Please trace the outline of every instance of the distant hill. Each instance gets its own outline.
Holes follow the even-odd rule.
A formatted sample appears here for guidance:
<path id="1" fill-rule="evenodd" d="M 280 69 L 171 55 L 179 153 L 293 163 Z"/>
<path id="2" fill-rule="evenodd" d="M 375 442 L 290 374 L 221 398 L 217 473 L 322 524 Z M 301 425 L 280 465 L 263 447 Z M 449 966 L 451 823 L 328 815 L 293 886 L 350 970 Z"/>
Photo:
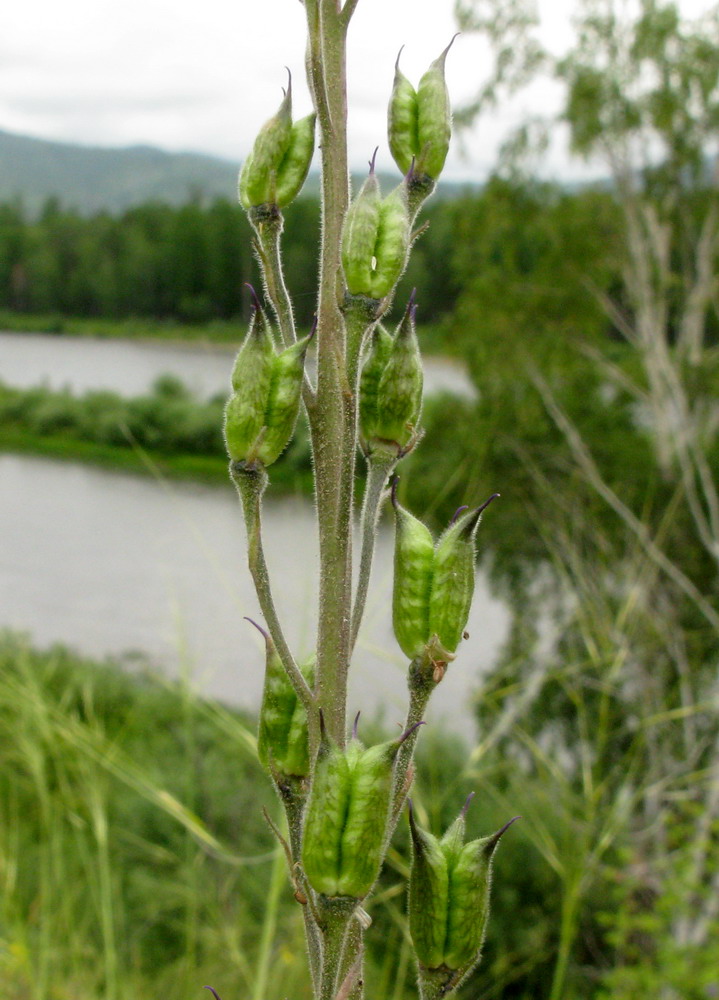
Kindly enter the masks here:
<path id="1" fill-rule="evenodd" d="M 168 153 L 152 147 L 102 148 L 36 139 L 0 130 L 0 202 L 20 196 L 29 211 L 36 212 L 49 197 L 57 197 L 64 206 L 76 208 L 86 215 L 101 210 L 118 212 L 138 203 L 155 200 L 179 204 L 194 198 L 235 197 L 239 165 L 220 159 L 193 153 Z"/>
<path id="2" fill-rule="evenodd" d="M 239 164 L 213 157 L 194 153 L 170 153 L 148 146 L 117 148 L 94 147 L 32 138 L 0 130 L 0 202 L 20 197 L 30 213 L 36 213 L 48 198 L 55 197 L 64 205 L 89 215 L 99 211 L 118 213 L 132 206 L 149 201 L 162 201 L 173 204 L 182 204 L 194 198 L 206 201 L 219 197 L 235 200 Z M 471 185 L 443 183 L 439 187 L 439 194 L 447 199 L 465 191 Z M 315 174 L 309 176 L 305 192 L 316 194 L 319 190 L 319 176 Z M 397 175 L 380 178 L 383 190 L 388 191 L 398 180 Z"/>

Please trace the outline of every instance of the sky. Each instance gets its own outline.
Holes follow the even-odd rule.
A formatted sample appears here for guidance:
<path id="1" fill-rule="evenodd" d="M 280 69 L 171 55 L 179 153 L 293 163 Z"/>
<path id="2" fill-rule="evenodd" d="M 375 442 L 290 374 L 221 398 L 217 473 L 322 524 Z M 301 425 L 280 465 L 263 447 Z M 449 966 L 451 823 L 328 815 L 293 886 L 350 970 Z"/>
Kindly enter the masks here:
<path id="1" fill-rule="evenodd" d="M 304 9 L 298 0 L 115 0 L 28 0 L 3 4 L 0 16 L 0 128 L 36 137 L 101 146 L 154 145 L 167 150 L 206 153 L 234 161 L 242 160 L 262 124 L 279 106 L 288 66 L 293 74 L 296 117 L 309 112 L 310 104 L 304 77 Z M 385 134 L 386 107 L 398 51 L 404 44 L 401 67 L 414 84 L 456 31 L 451 0 L 360 0 L 348 37 L 349 151 L 352 167 L 361 168 L 379 144 L 378 167 L 383 170 L 393 169 Z M 549 83 L 536 84 L 517 101 L 475 126 L 465 139 L 463 153 L 455 142 L 443 176 L 452 179 L 483 180 L 496 162 L 498 146 L 512 124 L 529 114 L 551 111 L 558 106 L 558 94 Z M 464 34 L 457 39 L 447 62 L 447 80 L 453 104 L 458 105 L 472 96 L 486 72 L 487 52 L 480 38 Z M 556 51 L 569 37 L 570 0 L 540 0 L 544 40 Z M 566 180 L 597 173 L 596 164 L 583 168 L 568 159 L 560 139 L 544 164 L 544 174 Z M 706 9 L 706 0 L 680 0 L 688 15 Z"/>

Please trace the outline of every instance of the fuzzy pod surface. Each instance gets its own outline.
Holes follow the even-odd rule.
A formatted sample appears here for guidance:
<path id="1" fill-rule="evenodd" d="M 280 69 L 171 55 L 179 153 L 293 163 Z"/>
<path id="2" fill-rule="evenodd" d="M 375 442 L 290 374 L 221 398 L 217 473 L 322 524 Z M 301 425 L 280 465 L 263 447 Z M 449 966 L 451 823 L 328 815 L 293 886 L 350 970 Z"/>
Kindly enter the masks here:
<path id="1" fill-rule="evenodd" d="M 348 291 L 351 295 L 380 300 L 390 293 L 404 270 L 409 249 L 410 235 L 410 222 L 406 191 L 402 184 L 383 199 L 375 173 L 373 160 L 370 165 L 370 173 L 357 196 L 350 205 L 343 224 L 341 254 L 344 273 Z"/>
<path id="2" fill-rule="evenodd" d="M 385 850 L 385 840 L 393 792 L 394 763 L 405 734 L 400 738 L 365 749 L 356 738 L 343 750 L 325 736 L 321 744 L 306 812 L 302 853 L 303 867 L 311 886 L 318 892 L 331 897 L 343 896 L 362 899 L 369 893 L 379 873 Z"/>
<path id="3" fill-rule="evenodd" d="M 262 701 L 259 715 L 257 745 L 259 759 L 265 768 L 281 776 L 308 777 L 310 770 L 307 714 L 289 679 L 271 638 L 263 631 L 266 647 L 266 662 Z M 310 687 L 314 686 L 315 664 L 314 657 L 299 666 Z"/>
<path id="4" fill-rule="evenodd" d="M 276 114 L 263 125 L 241 169 L 238 187 L 240 204 L 248 211 L 259 206 L 272 205 L 282 208 L 289 204 L 301 190 L 309 170 L 314 150 L 315 115 L 311 114 L 293 124 L 292 117 L 292 82 L 290 77 L 286 93 Z"/>
<path id="5" fill-rule="evenodd" d="M 416 334 L 415 320 L 416 310 L 413 293 L 404 315 L 398 326 L 377 388 L 376 421 L 372 436 L 374 440 L 370 447 L 386 449 L 401 453 L 415 434 L 422 404 L 423 378 L 422 361 Z"/>
<path id="6" fill-rule="evenodd" d="M 477 962 L 480 956 L 488 919 L 492 861 L 500 838 L 513 821 L 491 836 L 464 843 L 464 811 L 441 840 L 418 827 L 410 808 L 410 823 L 412 846 L 412 861 L 409 884 L 409 925 L 415 951 L 420 966 L 430 970 L 445 968 L 449 970 L 467 971 Z"/>
<path id="7" fill-rule="evenodd" d="M 270 327 L 263 310 L 256 303 L 248 332 L 235 361 L 232 374 L 232 392 L 225 407 L 224 422 L 224 433 L 228 454 L 233 462 L 259 463 L 267 467 L 278 458 L 291 439 L 299 412 L 305 355 L 311 335 L 277 353 Z"/>
<path id="8" fill-rule="evenodd" d="M 451 110 L 445 76 L 445 66 L 447 54 L 454 40 L 450 43 L 423 75 L 416 90 L 399 68 L 399 55 L 396 63 L 393 87 L 388 107 L 388 139 L 391 152 L 396 163 L 403 174 L 407 174 L 414 162 L 414 172 L 419 176 L 425 176 L 436 182 L 442 171 L 448 153 L 451 136 Z"/>
<path id="9" fill-rule="evenodd" d="M 464 513 L 451 524 L 435 543 L 427 527 L 397 503 L 393 496 L 396 523 L 393 595 L 393 626 L 401 650 L 411 659 L 423 656 L 431 644 L 434 658 L 452 659 L 462 637 L 468 618 L 475 585 L 475 534 L 484 510 L 496 494 L 480 507 Z"/>

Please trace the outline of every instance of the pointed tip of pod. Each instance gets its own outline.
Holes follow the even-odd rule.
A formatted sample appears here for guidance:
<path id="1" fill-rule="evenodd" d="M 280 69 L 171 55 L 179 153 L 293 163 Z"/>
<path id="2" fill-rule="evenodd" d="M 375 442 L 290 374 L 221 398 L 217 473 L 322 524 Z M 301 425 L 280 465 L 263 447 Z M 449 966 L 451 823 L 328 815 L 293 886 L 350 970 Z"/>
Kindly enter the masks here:
<path id="1" fill-rule="evenodd" d="M 501 497 L 501 493 L 495 492 L 478 508 L 475 513 L 479 515 L 496 499 Z"/>
<path id="2" fill-rule="evenodd" d="M 398 73 L 400 72 L 399 67 L 400 58 L 404 48 L 405 44 L 400 47 L 396 60 L 395 65 L 395 72 Z"/>
<path id="3" fill-rule="evenodd" d="M 260 632 L 268 646 L 274 645 L 273 644 L 271 637 L 267 631 L 264 628 L 251 618 L 247 616 L 244 616 L 244 620 L 248 621 L 252 625 Z"/>
<path id="4" fill-rule="evenodd" d="M 292 78 L 291 71 L 289 67 L 285 66 L 285 70 L 287 71 L 288 77 L 287 89 L 282 88 L 284 97 L 283 102 L 283 106 L 286 102 L 291 109 L 292 91 Z M 282 111 L 282 107 L 280 110 Z"/>
<path id="5" fill-rule="evenodd" d="M 251 283 L 245 282 L 245 287 L 249 289 L 252 299 L 252 306 L 256 313 L 261 313 L 262 311 L 261 304 L 254 287 Z"/>
<path id="6" fill-rule="evenodd" d="M 434 61 L 432 65 L 438 67 L 444 73 L 446 58 L 456 39 L 461 33 L 459 31 L 455 33 L 446 47 Z"/>
<path id="7" fill-rule="evenodd" d="M 376 158 L 379 150 L 379 146 L 376 146 L 369 162 L 369 172 L 370 176 L 374 176 L 376 167 Z"/>
<path id="8" fill-rule="evenodd" d="M 396 740 L 397 748 L 402 745 L 409 736 L 413 733 L 421 726 L 425 725 L 427 723 L 423 720 L 415 723 L 402 733 Z"/>
<path id="9" fill-rule="evenodd" d="M 484 850 L 486 855 L 491 857 L 504 833 L 518 820 L 523 818 L 519 815 L 512 818 L 506 823 L 495 833 L 487 838 L 484 844 Z"/>
<path id="10" fill-rule="evenodd" d="M 352 731 L 352 738 L 356 740 L 358 737 L 358 727 L 361 711 L 358 711 L 354 719 Z"/>
<path id="11" fill-rule="evenodd" d="M 463 818 L 466 818 L 467 813 L 472 801 L 475 796 L 475 792 L 473 791 L 468 794 L 468 795 L 462 808 L 459 815 Z"/>
<path id="12" fill-rule="evenodd" d="M 395 475 L 392 480 L 391 485 L 391 502 L 396 512 L 399 510 L 399 505 L 397 497 L 397 491 L 400 478 L 398 475 Z"/>
<path id="13" fill-rule="evenodd" d="M 469 509 L 468 505 L 463 505 L 458 507 L 450 521 L 450 526 L 456 523 L 460 516 L 463 512 Z"/>
<path id="14" fill-rule="evenodd" d="M 207 985 L 203 987 L 203 988 L 211 992 L 216 1000 L 221 1000 L 218 993 L 216 991 L 212 986 L 207 986 Z"/>
<path id="15" fill-rule="evenodd" d="M 313 339 L 316 334 L 318 327 L 318 317 L 315 313 L 312 323 L 310 331 L 307 338 L 307 344 Z"/>

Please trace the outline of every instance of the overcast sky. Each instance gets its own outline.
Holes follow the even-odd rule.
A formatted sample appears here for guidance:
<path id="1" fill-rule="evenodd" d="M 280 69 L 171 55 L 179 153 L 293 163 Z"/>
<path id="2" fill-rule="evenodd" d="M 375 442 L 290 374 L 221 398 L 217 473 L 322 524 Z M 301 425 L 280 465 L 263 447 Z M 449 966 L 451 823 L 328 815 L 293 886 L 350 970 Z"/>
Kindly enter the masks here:
<path id="1" fill-rule="evenodd" d="M 93 0 L 7 0 L 0 14 L 0 128 L 43 138 L 107 146 L 150 144 L 172 151 L 188 150 L 241 160 L 260 126 L 277 108 L 286 76 L 284 65 L 293 70 L 296 115 L 310 111 L 304 76 L 304 10 L 297 0 Z M 401 66 L 414 83 L 456 31 L 450 0 L 360 0 L 349 35 L 350 159 L 356 168 L 368 160 L 375 145 L 380 145 L 379 168 L 392 168 L 385 136 L 385 114 L 397 51 L 404 44 Z M 463 160 L 455 147 L 447 164 L 446 176 L 482 180 L 494 163 L 499 140 L 519 114 L 550 110 L 557 100 L 549 84 L 536 86 L 512 109 L 480 124 L 468 138 L 469 156 Z M 478 88 L 486 55 L 479 39 L 464 35 L 457 39 L 447 64 L 447 78 L 453 103 L 461 103 Z M 545 38 L 556 49 L 569 37 L 568 16 L 572 0 L 541 0 Z M 573 177 L 579 172 L 558 150 L 553 153 L 546 171 L 556 176 Z M 688 14 L 706 9 L 705 0 L 681 0 Z"/>

